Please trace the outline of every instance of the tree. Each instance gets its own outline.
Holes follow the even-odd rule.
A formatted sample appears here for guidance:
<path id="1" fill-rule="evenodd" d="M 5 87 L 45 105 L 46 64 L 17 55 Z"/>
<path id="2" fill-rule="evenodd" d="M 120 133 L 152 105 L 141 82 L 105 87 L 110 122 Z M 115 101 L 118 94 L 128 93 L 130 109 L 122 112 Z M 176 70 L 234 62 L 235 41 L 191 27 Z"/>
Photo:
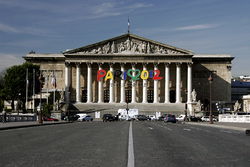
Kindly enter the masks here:
<path id="1" fill-rule="evenodd" d="M 39 66 L 31 64 L 32 63 L 25 63 L 21 65 L 16 65 L 11 67 L 7 69 L 5 74 L 4 77 L 4 83 L 2 91 L 2 97 L 3 95 L 5 99 L 7 99 L 11 100 L 11 105 L 13 110 L 14 106 L 14 101 L 16 100 L 20 100 L 23 105 L 22 108 L 24 108 L 25 101 L 26 87 L 26 69 L 30 70 L 29 71 L 28 77 L 29 89 L 30 90 L 32 90 L 33 84 L 33 69 L 35 69 L 37 73 L 38 71 L 39 73 Z M 31 91 L 29 91 L 28 97 L 32 96 L 33 92 Z M 35 88 L 38 89 L 40 88 Z"/>
<path id="2" fill-rule="evenodd" d="M 0 75 L 0 111 L 2 111 L 4 106 L 4 97 L 2 92 L 3 92 L 4 85 L 4 81 L 3 76 L 4 76 L 4 72 L 1 72 Z"/>

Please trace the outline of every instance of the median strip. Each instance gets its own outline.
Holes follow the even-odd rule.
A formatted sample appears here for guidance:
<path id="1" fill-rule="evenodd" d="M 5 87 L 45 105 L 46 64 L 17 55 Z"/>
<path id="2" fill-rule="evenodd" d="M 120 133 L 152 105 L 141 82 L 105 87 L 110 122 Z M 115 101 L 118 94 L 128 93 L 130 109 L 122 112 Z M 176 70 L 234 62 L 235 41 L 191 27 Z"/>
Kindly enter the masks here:
<path id="1" fill-rule="evenodd" d="M 130 122 L 129 131 L 129 135 L 128 150 L 128 158 L 127 167 L 134 167 L 134 155 L 133 140 L 132 125 L 132 121 Z"/>

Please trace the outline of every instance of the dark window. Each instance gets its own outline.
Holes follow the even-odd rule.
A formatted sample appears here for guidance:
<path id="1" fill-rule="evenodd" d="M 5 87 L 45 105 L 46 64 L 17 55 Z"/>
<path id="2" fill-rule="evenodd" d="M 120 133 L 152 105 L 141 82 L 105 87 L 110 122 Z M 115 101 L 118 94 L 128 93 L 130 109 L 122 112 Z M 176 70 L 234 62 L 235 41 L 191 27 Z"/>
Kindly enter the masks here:
<path id="1" fill-rule="evenodd" d="M 87 102 L 87 90 L 82 90 L 82 102 Z"/>
<path id="2" fill-rule="evenodd" d="M 131 103 L 132 93 L 132 91 L 130 90 L 126 90 L 125 94 L 126 92 L 125 96 L 126 94 L 126 102 Z"/>
<path id="3" fill-rule="evenodd" d="M 154 93 L 154 91 L 152 90 L 148 90 L 147 93 L 147 97 L 148 103 L 153 103 Z"/>
<path id="4" fill-rule="evenodd" d="M 108 103 L 109 101 L 109 90 L 104 90 L 104 103 Z"/>

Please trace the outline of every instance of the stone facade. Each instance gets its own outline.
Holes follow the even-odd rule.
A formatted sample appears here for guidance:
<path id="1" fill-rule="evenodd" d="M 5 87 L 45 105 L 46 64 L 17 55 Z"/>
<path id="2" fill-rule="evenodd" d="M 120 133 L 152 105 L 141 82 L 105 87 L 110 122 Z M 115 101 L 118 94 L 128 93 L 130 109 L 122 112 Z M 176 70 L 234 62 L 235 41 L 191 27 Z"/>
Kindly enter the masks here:
<path id="1" fill-rule="evenodd" d="M 61 54 L 29 54 L 24 57 L 25 60 L 39 65 L 44 76 L 50 76 L 54 73 L 57 79 L 57 89 L 65 93 L 65 101 L 69 103 L 88 104 L 93 103 L 100 104 L 104 103 L 115 104 L 129 102 L 137 105 L 148 103 L 166 105 L 166 109 L 170 103 L 183 104 L 191 101 L 191 92 L 194 88 L 197 93 L 197 99 L 204 103 L 209 99 L 208 78 L 211 72 L 214 79 L 212 85 L 212 102 L 223 101 L 230 102 L 231 98 L 231 62 L 233 58 L 228 55 L 197 55 L 190 51 L 178 48 L 147 39 L 131 34 L 125 34 L 120 36 L 83 47 L 66 51 Z M 105 81 L 105 79 L 97 80 L 98 70 L 113 71 L 117 70 L 122 71 L 126 71 L 132 69 L 131 76 L 138 75 L 137 69 L 141 71 L 160 70 L 160 74 L 161 80 L 153 80 L 152 78 L 135 80 L 124 80 L 119 77 Z M 52 89 L 51 83 L 47 85 L 43 89 Z"/>

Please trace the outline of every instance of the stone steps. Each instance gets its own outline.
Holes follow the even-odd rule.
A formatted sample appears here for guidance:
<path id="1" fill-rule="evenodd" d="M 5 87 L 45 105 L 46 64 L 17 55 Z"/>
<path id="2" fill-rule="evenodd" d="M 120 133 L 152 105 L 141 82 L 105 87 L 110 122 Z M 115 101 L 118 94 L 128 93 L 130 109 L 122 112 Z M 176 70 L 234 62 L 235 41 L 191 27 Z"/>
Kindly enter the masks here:
<path id="1" fill-rule="evenodd" d="M 177 103 L 179 104 L 173 103 L 168 104 L 160 103 L 156 104 L 150 103 L 146 104 L 138 103 L 129 103 L 128 106 L 128 108 L 133 109 L 138 109 L 140 114 L 155 114 L 155 112 L 168 113 L 175 113 L 177 114 L 184 113 L 185 105 L 185 103 Z M 88 104 L 84 103 L 75 103 L 74 105 L 73 103 L 73 108 L 79 112 L 85 112 L 90 113 L 98 111 L 102 113 L 109 113 L 116 114 L 119 108 L 120 109 L 125 109 L 127 108 L 127 104 L 125 103 L 111 103 L 113 104 L 105 103 L 100 104 L 96 103 L 92 103 Z"/>

